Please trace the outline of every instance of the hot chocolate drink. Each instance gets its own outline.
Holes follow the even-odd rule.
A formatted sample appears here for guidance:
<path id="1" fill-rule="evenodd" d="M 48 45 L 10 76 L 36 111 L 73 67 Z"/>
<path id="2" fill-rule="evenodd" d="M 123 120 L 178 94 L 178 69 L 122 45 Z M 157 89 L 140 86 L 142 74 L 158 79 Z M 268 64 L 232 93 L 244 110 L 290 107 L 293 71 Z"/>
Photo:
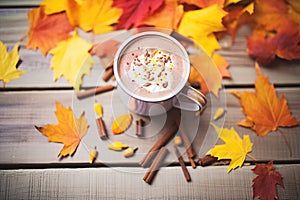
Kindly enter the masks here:
<path id="1" fill-rule="evenodd" d="M 189 73 L 190 65 L 185 51 L 172 41 L 164 37 L 147 35 L 147 36 L 137 38 L 128 43 L 126 47 L 118 59 L 118 74 L 122 83 L 128 91 L 133 94 L 139 99 L 156 99 L 166 97 L 171 97 L 177 94 L 186 82 Z"/>
<path id="2" fill-rule="evenodd" d="M 139 96 L 147 98 L 161 97 L 173 93 L 179 85 L 182 85 L 183 78 L 183 74 L 187 73 L 184 67 L 183 59 L 179 56 L 167 51 L 159 49 L 149 48 L 144 49 L 139 47 L 138 49 L 122 56 L 120 63 L 119 73 L 123 83 L 129 89 Z"/>

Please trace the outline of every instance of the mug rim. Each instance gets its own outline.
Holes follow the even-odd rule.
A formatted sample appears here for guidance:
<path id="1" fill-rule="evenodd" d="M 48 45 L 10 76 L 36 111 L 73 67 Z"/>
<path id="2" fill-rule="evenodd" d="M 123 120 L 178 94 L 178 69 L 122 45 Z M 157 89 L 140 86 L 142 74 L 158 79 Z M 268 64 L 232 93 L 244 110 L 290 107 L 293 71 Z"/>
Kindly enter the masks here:
<path id="1" fill-rule="evenodd" d="M 180 42 L 173 37 L 164 33 L 159 32 L 155 31 L 147 31 L 145 32 L 138 33 L 136 34 L 131 36 L 122 43 L 115 54 L 113 68 L 114 73 L 117 83 L 117 87 L 121 87 L 122 90 L 130 96 L 136 99 L 141 100 L 147 102 L 159 102 L 167 100 L 179 94 L 186 84 L 187 83 L 190 71 L 190 63 L 188 54 L 186 50 L 180 43 Z M 136 94 L 125 86 L 122 81 L 120 76 L 119 75 L 118 70 L 119 58 L 122 53 L 126 50 L 126 48 L 131 42 L 140 37 L 148 36 L 151 35 L 167 38 L 168 39 L 179 47 L 182 52 L 184 57 L 186 58 L 187 72 L 184 77 L 183 75 L 182 77 L 183 81 L 182 80 L 182 85 L 177 87 L 170 94 L 159 97 L 159 96 L 155 98 L 151 97 L 151 98 L 144 97 Z"/>

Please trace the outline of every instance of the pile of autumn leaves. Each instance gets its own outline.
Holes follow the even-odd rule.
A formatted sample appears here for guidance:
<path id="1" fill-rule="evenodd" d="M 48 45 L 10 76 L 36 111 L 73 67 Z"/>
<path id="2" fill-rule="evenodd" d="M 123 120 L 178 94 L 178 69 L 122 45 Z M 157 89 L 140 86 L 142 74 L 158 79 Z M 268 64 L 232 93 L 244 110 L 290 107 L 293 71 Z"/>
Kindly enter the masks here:
<path id="1" fill-rule="evenodd" d="M 296 0 L 257 0 L 253 1 L 231 0 L 117 0 L 45 0 L 37 7 L 28 12 L 28 19 L 30 24 L 26 46 L 30 49 L 40 49 L 44 55 L 52 54 L 51 67 L 54 72 L 54 80 L 64 76 L 78 92 L 83 76 L 89 73 L 94 61 L 89 50 L 95 45 L 77 35 L 78 29 L 95 34 L 100 34 L 114 30 L 127 29 L 145 26 L 152 26 L 176 31 L 190 38 L 218 63 L 222 62 L 223 67 L 220 71 L 223 77 L 230 77 L 225 60 L 215 51 L 221 48 L 218 39 L 225 33 L 231 34 L 233 39 L 239 26 L 243 24 L 250 24 L 253 28 L 252 36 L 247 38 L 248 50 L 249 55 L 262 64 L 268 64 L 277 56 L 288 60 L 300 58 L 299 36 L 300 3 Z"/>

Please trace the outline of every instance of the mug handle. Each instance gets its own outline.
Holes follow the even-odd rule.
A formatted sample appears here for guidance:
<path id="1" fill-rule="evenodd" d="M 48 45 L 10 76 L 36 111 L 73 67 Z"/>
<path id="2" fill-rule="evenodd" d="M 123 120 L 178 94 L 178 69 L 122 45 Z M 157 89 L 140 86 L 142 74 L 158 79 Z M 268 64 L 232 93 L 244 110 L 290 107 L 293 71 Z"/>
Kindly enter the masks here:
<path id="1" fill-rule="evenodd" d="M 172 103 L 175 108 L 182 109 L 187 111 L 191 111 L 196 112 L 197 115 L 201 114 L 204 109 L 206 108 L 207 104 L 207 100 L 205 96 L 199 91 L 188 85 L 185 85 L 183 89 L 177 96 L 177 98 L 173 98 L 176 100 Z M 191 101 L 190 102 L 186 102 L 179 99 L 182 97 L 187 99 Z"/>

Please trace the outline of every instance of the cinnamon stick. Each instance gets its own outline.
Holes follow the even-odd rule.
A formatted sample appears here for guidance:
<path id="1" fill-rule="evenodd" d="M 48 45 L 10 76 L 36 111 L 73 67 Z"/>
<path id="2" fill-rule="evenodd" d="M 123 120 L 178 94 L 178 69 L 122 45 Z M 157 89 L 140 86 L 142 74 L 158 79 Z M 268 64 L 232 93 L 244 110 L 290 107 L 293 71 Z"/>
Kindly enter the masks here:
<path id="1" fill-rule="evenodd" d="M 200 158 L 199 157 L 198 164 L 201 166 L 206 166 L 210 165 L 214 163 L 218 160 L 217 158 L 210 155 L 205 155 L 204 157 Z"/>
<path id="2" fill-rule="evenodd" d="M 143 119 L 140 119 L 136 120 L 136 135 L 138 136 L 142 136 L 143 135 L 142 128 L 144 126 L 144 122 Z"/>
<path id="3" fill-rule="evenodd" d="M 178 127 L 176 123 L 174 122 L 167 130 L 161 137 L 151 148 L 146 155 L 140 162 L 140 164 L 142 167 L 146 167 L 156 154 L 159 149 L 168 143 L 168 142 L 176 133 L 178 129 Z"/>
<path id="4" fill-rule="evenodd" d="M 100 118 L 96 119 L 96 123 L 98 128 L 98 132 L 101 139 L 103 140 L 108 138 L 107 131 L 103 120 L 102 117 L 98 117 Z"/>
<path id="5" fill-rule="evenodd" d="M 193 158 L 196 154 L 191 143 L 189 137 L 188 139 L 188 134 L 182 124 L 179 128 L 180 130 L 184 145 L 185 146 L 187 155 L 189 159 L 190 163 L 192 167 L 192 168 L 196 168 L 196 165 L 193 159 Z"/>
<path id="6" fill-rule="evenodd" d="M 102 77 L 103 81 L 107 82 L 113 75 L 113 67 L 112 66 L 108 68 L 107 68 L 104 73 Z"/>
<path id="7" fill-rule="evenodd" d="M 77 93 L 77 97 L 78 99 L 82 99 L 88 97 L 102 93 L 113 90 L 115 87 L 113 85 L 109 84 L 110 85 L 99 86 L 95 88 L 88 89 L 84 91 L 81 91 Z"/>
<path id="8" fill-rule="evenodd" d="M 157 155 L 154 160 L 149 169 L 145 175 L 143 179 L 146 183 L 151 184 L 153 179 L 158 171 L 160 167 L 163 160 L 167 154 L 168 152 L 167 148 L 164 146 L 162 147 L 161 147 Z"/>
<path id="9" fill-rule="evenodd" d="M 176 157 L 177 157 L 182 170 L 184 175 L 187 182 L 190 182 L 191 180 L 190 174 L 189 173 L 184 162 L 183 158 L 180 153 L 175 144 L 174 147 L 174 151 L 176 155 Z"/>

